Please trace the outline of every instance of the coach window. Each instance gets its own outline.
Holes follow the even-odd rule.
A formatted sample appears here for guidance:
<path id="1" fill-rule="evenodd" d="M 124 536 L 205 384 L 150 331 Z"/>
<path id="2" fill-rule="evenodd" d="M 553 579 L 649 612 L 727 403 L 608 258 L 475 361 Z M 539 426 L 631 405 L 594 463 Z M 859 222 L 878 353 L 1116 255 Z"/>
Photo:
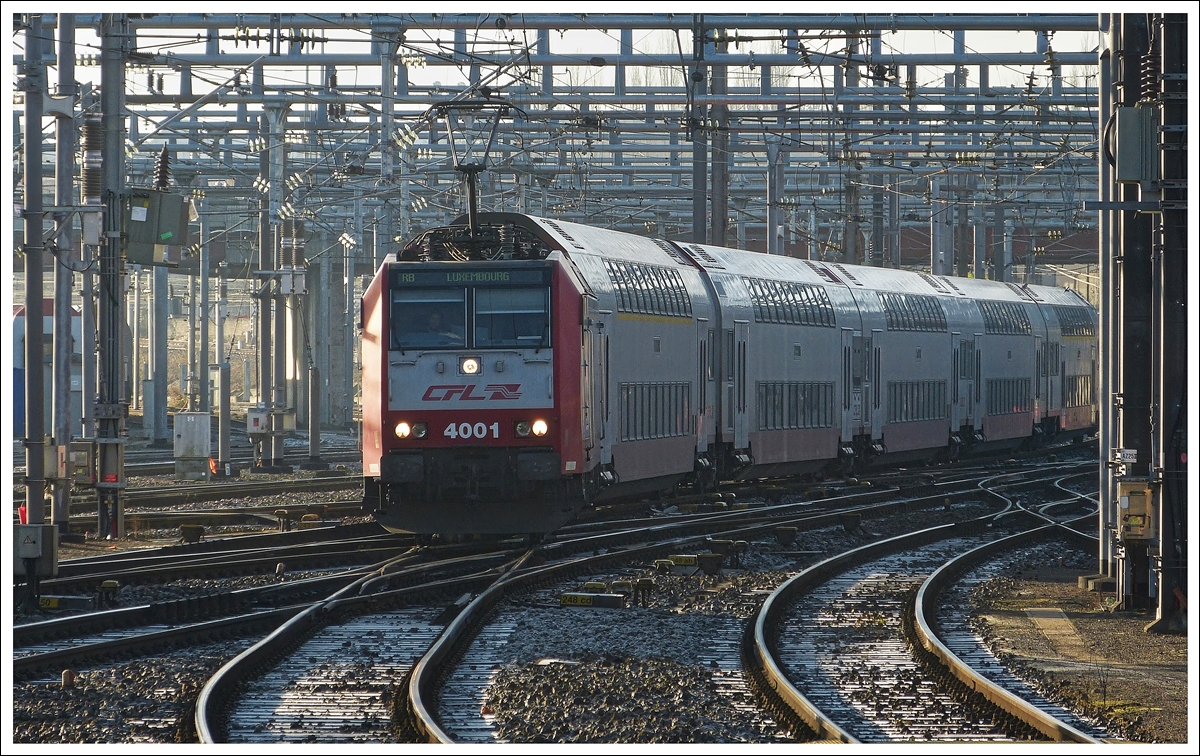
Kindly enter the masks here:
<path id="1" fill-rule="evenodd" d="M 391 349 L 422 348 L 461 348 L 466 346 L 465 334 L 466 314 L 466 289 L 403 289 L 394 291 L 391 304 Z"/>
<path id="2" fill-rule="evenodd" d="M 474 348 L 540 348 L 550 346 L 548 307 L 549 290 L 544 288 L 489 288 L 477 287 L 474 291 Z"/>

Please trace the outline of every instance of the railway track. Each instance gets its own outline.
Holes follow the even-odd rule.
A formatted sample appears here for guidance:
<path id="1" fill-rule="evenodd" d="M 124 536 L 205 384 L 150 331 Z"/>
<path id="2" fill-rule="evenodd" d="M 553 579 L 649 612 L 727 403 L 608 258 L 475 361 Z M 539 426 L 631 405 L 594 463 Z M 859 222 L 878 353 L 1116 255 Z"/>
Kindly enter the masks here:
<path id="1" fill-rule="evenodd" d="M 470 636 L 471 616 L 487 614 L 489 607 L 465 611 L 438 641 L 438 645 L 417 665 L 409 688 L 410 698 L 408 720 L 415 736 L 443 742 L 455 742 L 458 734 L 473 743 L 499 737 L 485 719 L 471 712 L 480 701 L 483 687 L 481 669 L 486 669 L 487 648 L 496 648 L 498 637 L 478 647 L 452 638 Z M 728 658 L 721 659 L 717 649 L 737 648 L 737 632 L 705 634 L 704 644 L 715 656 L 706 663 L 724 676 L 723 682 L 731 697 L 744 707 L 749 694 L 741 684 L 741 669 Z M 615 559 L 612 554 L 581 559 L 569 567 L 576 572 L 586 568 L 595 569 L 606 561 L 634 562 L 655 549 L 686 547 L 686 539 L 622 550 Z M 501 595 L 517 591 L 516 582 L 532 582 L 536 585 L 550 582 L 552 578 L 548 573 L 534 576 L 509 578 L 510 585 L 496 585 L 480 596 L 472 606 L 493 607 L 499 603 Z M 441 679 L 454 680 L 456 675 L 466 675 L 460 685 L 451 691 L 451 700 L 459 703 L 445 714 L 428 701 L 435 700 L 441 703 L 440 695 L 431 681 Z M 769 526 L 756 524 L 718 533 L 723 538 L 743 536 L 749 539 L 767 534 Z M 446 659 L 461 658 L 453 674 L 445 670 Z M 546 601 L 550 597 L 542 596 L 542 607 L 554 606 Z M 553 572 L 560 572 L 563 566 L 546 568 Z M 759 713 L 760 726 L 769 719 Z M 501 615 L 500 625 L 507 621 L 507 615 Z M 496 631 L 477 629 L 480 634 Z M 458 672 L 473 666 L 472 672 Z M 937 497 L 939 505 L 945 498 Z"/>
<path id="2" fill-rule="evenodd" d="M 322 521 L 361 514 L 361 499 L 331 501 L 314 504 L 293 503 L 257 505 L 253 502 L 264 497 L 291 494 L 309 494 L 322 491 L 337 492 L 355 491 L 361 484 L 361 479 L 354 476 L 340 475 L 318 478 L 202 484 L 185 484 L 152 488 L 127 489 L 124 504 L 126 531 L 130 533 L 176 528 L 182 525 L 213 527 L 249 525 L 263 527 L 291 527 L 299 525 L 306 514 L 317 514 Z M 72 499 L 69 506 L 68 528 L 70 533 L 79 534 L 96 529 L 96 499 L 91 496 Z M 214 505 L 205 509 L 204 504 Z"/>
<path id="3" fill-rule="evenodd" d="M 270 732 L 276 723 L 261 721 L 248 726 L 245 714 L 239 713 L 240 707 L 229 713 L 220 710 L 216 702 L 224 698 L 228 690 L 254 684 L 247 681 L 258 678 L 256 664 L 258 657 L 273 659 L 282 654 L 281 647 L 294 647 L 298 642 L 295 629 L 284 630 L 264 641 L 264 648 L 255 655 L 244 655 L 233 662 L 211 681 L 198 709 L 198 730 L 204 739 L 224 740 L 229 737 L 226 723 L 237 723 L 238 732 Z M 536 557 L 532 551 L 523 558 L 527 561 L 543 559 L 551 566 L 543 568 L 553 572 L 579 570 L 579 559 L 571 557 L 573 553 L 603 550 L 624 555 L 629 549 L 617 547 L 630 538 L 630 528 L 623 524 L 613 532 L 588 534 L 538 548 Z M 358 612 L 398 599 L 398 592 L 391 587 L 392 578 L 380 576 L 365 580 L 357 587 L 357 596 L 351 597 L 353 587 L 347 587 L 345 597 L 337 599 L 338 607 L 348 610 L 350 604 L 359 605 Z M 439 585 L 427 586 L 426 590 L 440 590 L 442 598 L 463 596 L 464 592 L 476 592 L 494 583 L 495 575 L 477 573 Z M 660 529 L 712 531 L 711 520 L 736 521 L 729 516 L 691 517 L 655 527 Z M 380 647 L 403 646 L 402 639 L 389 636 L 378 638 Z M 652 551 L 662 551 L 681 541 L 678 537 L 671 541 L 646 547 Z M 770 523 L 755 526 L 765 532 L 781 520 L 776 516 Z M 326 624 L 319 629 L 310 629 L 304 640 L 325 632 Z M 708 536 L 697 534 L 683 539 L 689 542 L 701 542 Z M 743 512 L 740 519 L 763 519 L 763 513 L 748 514 Z M 835 517 L 831 512 L 803 516 L 810 519 Z M 371 604 L 363 609 L 364 595 L 371 599 Z M 406 601 L 412 600 L 410 591 L 403 591 Z M 324 684 L 337 685 L 337 680 L 328 679 Z M 277 692 L 275 697 L 284 697 L 284 692 Z M 307 721 L 320 720 L 308 716 Z M 277 673 L 265 672 L 269 676 Z"/>
<path id="4" fill-rule="evenodd" d="M 763 697 L 788 720 L 819 737 L 845 742 L 1062 740 L 1093 743 L 1105 734 L 1006 678 L 1007 688 L 979 642 L 968 633 L 961 608 L 938 615 L 934 599 L 955 574 L 989 554 L 1059 532 L 1060 525 L 1022 525 L 1012 514 L 1028 519 L 1033 515 L 1007 495 L 988 488 L 989 493 L 1003 502 L 1006 525 L 996 516 L 915 532 L 852 550 L 825 560 L 790 579 L 763 602 L 747 637 Z M 961 654 L 953 653 L 934 628 L 944 627 Z M 1062 478 L 1056 476 L 1045 482 L 1057 484 Z M 1001 527 L 1013 531 L 1000 537 Z"/>
<path id="5" fill-rule="evenodd" d="M 146 653 L 158 649 L 204 643 L 214 638 L 232 638 L 275 630 L 288 620 L 351 585 L 371 584 L 370 578 L 386 576 L 390 584 L 398 586 L 416 585 L 443 577 L 489 567 L 503 558 L 494 554 L 461 554 L 462 548 L 443 549 L 443 557 L 432 557 L 429 550 L 410 545 L 380 550 L 362 550 L 341 560 L 358 564 L 288 582 L 275 581 L 252 588 L 199 595 L 14 627 L 14 673 L 19 679 L 99 660 Z"/>
<path id="6" fill-rule="evenodd" d="M 143 476 L 174 475 L 176 468 L 171 449 L 136 449 L 125 452 L 125 476 Z M 322 460 L 332 465 L 351 463 L 361 463 L 361 451 L 356 449 L 335 448 L 325 450 L 321 456 Z M 244 451 L 238 451 L 228 461 L 240 469 L 251 469 L 255 462 L 254 457 Z M 24 464 L 14 465 L 14 478 L 19 479 L 25 474 Z M 301 457 L 293 451 L 292 458 Z M 302 457 L 307 460 L 307 450 Z M 23 456 L 19 454 L 15 457 L 20 460 Z M 18 485 L 13 490 L 24 488 Z M 215 438 L 212 448 L 216 448 Z"/>
<path id="7" fill-rule="evenodd" d="M 421 714 L 425 709 L 423 687 L 429 685 L 428 680 L 448 678 L 451 669 L 469 668 L 471 663 L 445 666 L 446 658 L 461 658 L 472 646 L 473 633 L 465 629 L 473 627 L 486 612 L 480 607 L 493 606 L 508 592 L 522 593 L 526 584 L 540 585 L 608 563 L 624 563 L 711 540 L 713 532 L 728 536 L 764 536 L 792 522 L 815 527 L 837 522 L 845 513 L 837 510 L 806 511 L 812 504 L 797 504 L 763 508 L 759 511 L 732 512 L 676 519 L 668 523 L 661 522 L 643 528 L 629 527 L 628 523 L 607 532 L 586 534 L 543 546 L 524 557 L 528 562 L 543 561 L 543 565 L 511 570 L 496 582 L 481 573 L 469 577 L 472 582 L 486 580 L 490 586 L 476 597 L 463 612 L 452 620 L 446 631 L 413 670 L 406 705 L 401 698 L 393 698 L 400 711 L 408 711 L 406 737 L 450 737 L 441 730 L 435 717 Z M 229 737 L 228 723 L 237 722 L 238 732 L 268 733 L 277 723 L 260 721 L 252 725 L 237 711 L 208 710 L 230 690 L 251 685 L 249 681 L 258 678 L 254 655 L 243 655 L 212 680 L 201 698 L 203 704 L 198 710 L 198 731 L 204 739 L 222 740 Z M 277 646 L 286 638 L 291 647 L 323 631 L 327 624 L 299 640 L 290 633 L 282 631 L 274 642 L 263 641 L 266 647 L 276 647 L 274 651 L 262 650 L 257 656 L 274 659 L 281 655 Z M 924 498 L 926 505 L 941 504 L 946 500 L 944 489 Z M 461 582 L 443 585 L 446 596 L 471 587 Z M 337 600 L 339 606 L 361 602 L 361 595 L 366 588 L 365 583 L 357 589 L 360 595 L 352 599 L 348 596 Z M 727 687 L 741 692 L 742 698 L 749 698 L 749 692 L 740 681 L 731 679 Z M 915 506 L 911 500 L 902 503 L 874 504 L 881 509 Z M 657 540 L 639 546 L 629 545 L 632 539 L 646 540 L 651 537 L 646 531 L 652 531 Z M 337 680 L 323 678 L 312 673 L 311 679 L 326 679 L 322 684 L 335 687 L 341 684 Z M 387 647 L 399 643 L 399 639 L 381 638 L 381 645 Z M 971 486 L 963 485 L 956 495 L 974 494 Z M 737 644 L 731 641 L 726 646 L 726 657 Z M 709 661 L 721 667 L 722 659 L 714 658 Z M 696 535 L 678 535 L 687 531 L 696 531 Z M 767 517 L 764 510 L 774 510 L 773 516 Z M 472 700 L 468 690 L 462 700 Z M 882 492 L 872 491 L 869 495 L 879 497 Z M 572 556 L 591 551 L 591 556 Z M 270 694 L 278 699 L 284 693 Z M 423 613 L 419 622 L 427 622 Z M 395 594 L 389 587 L 384 593 Z M 484 641 L 479 648 L 491 645 Z"/>
<path id="8" fill-rule="evenodd" d="M 506 635 L 511 638 L 512 633 L 505 625 L 512 626 L 512 618 L 502 613 L 494 628 L 491 622 L 477 632 L 488 642 L 473 644 L 457 651 L 439 650 L 438 645 L 417 665 L 410 688 L 410 720 L 422 736 L 444 742 L 494 742 L 499 737 L 486 718 L 471 712 L 481 706 L 487 711 L 488 702 L 481 695 L 488 673 L 487 659 L 494 657 L 495 651 Z M 708 663 L 730 680 L 738 675 L 738 670 L 726 660 L 722 663 L 718 649 L 731 647 L 728 634 L 711 634 L 705 635 L 705 646 L 714 656 Z M 440 692 L 422 690 L 422 680 L 449 678 L 445 686 L 451 706 L 448 712 Z M 454 673 L 448 674 L 439 662 L 447 657 L 460 657 Z M 447 643 L 456 630 L 453 624 L 439 641 L 439 645 Z M 727 686 L 731 698 L 745 700 L 737 692 L 739 685 Z M 1020 737 L 1028 726 L 1016 721 L 1013 733 Z M 464 613 L 455 623 L 466 623 L 468 612 Z M 421 701 L 437 700 L 437 708 Z M 565 717 L 573 720 L 579 715 L 573 712 Z M 503 591 L 499 585 L 488 591 Z M 454 688 L 456 676 L 463 679 Z M 536 712 L 529 712 L 519 716 L 534 716 Z M 759 713 L 760 722 L 769 719 Z M 465 668 L 471 668 L 471 672 L 459 672 Z M 571 732 L 565 726 L 559 732 Z M 633 555 L 626 553 L 624 557 L 628 560 Z M 491 674 L 495 675 L 495 667 L 490 667 Z M 515 582 L 521 578 L 513 577 L 509 581 Z M 476 601 L 484 601 L 485 594 Z M 429 664 L 429 672 L 422 668 Z M 538 582 L 547 582 L 545 576 Z"/>
<path id="9" fill-rule="evenodd" d="M 399 569 L 411 577 L 407 584 L 383 568 L 310 578 L 320 588 L 289 606 L 257 607 L 261 612 L 295 612 L 271 619 L 280 623 L 266 639 L 252 645 L 212 679 L 198 701 L 197 734 L 208 742 L 390 742 L 443 739 L 462 743 L 504 741 L 502 717 L 488 710 L 505 678 L 496 671 L 505 664 L 503 648 L 528 631 L 529 613 L 564 613 L 553 601 L 580 574 L 632 572 L 630 565 L 645 565 L 671 551 L 705 548 L 724 541 L 783 540 L 790 532 L 797 541 L 790 548 L 800 554 L 809 528 L 842 527 L 890 511 L 909 521 L 920 508 L 939 514 L 979 506 L 984 499 L 1000 511 L 1010 505 L 976 486 L 925 482 L 920 496 L 897 501 L 898 491 L 858 490 L 825 499 L 776 505 L 753 505 L 745 510 L 677 515 L 621 522 L 606 529 L 586 523 L 516 560 L 516 550 L 502 554 L 508 565 L 472 563 L 436 575 L 421 568 Z M 712 689 L 690 704 L 698 712 L 719 698 L 741 714 L 738 735 L 756 743 L 786 738 L 787 719 L 754 702 L 760 696 L 741 660 L 742 622 L 725 621 L 707 628 L 703 655 L 691 666 L 705 669 L 703 685 Z M 681 679 L 695 673 L 675 662 L 627 662 L 611 664 L 611 674 Z M 1045 476 L 1030 470 L 1009 474 L 1002 487 L 1008 500 L 1027 499 Z M 578 673 L 578 661 L 549 659 L 540 666 L 547 681 L 564 686 Z M 1038 508 L 1079 506 L 1082 494 L 1061 491 L 1039 497 Z M 752 607 L 768 592 L 761 586 L 743 590 L 738 601 Z M 219 626 L 195 621 L 195 639 L 213 637 Z M 689 735 L 706 743 L 704 733 L 722 738 L 724 730 L 705 731 L 706 723 Z M 231 709 L 215 705 L 236 689 L 240 698 Z M 428 642 L 445 627 L 446 631 L 431 649 Z M 660 581 L 664 590 L 675 577 L 664 575 Z M 712 594 L 722 591 L 713 577 Z M 242 611 L 242 622 L 250 623 L 249 612 Z"/>
<path id="10" fill-rule="evenodd" d="M 177 506 L 201 502 L 261 496 L 280 492 L 337 490 L 356 485 L 361 485 L 361 479 L 356 476 L 337 474 L 324 477 L 286 480 L 238 481 L 204 483 L 183 483 L 167 486 L 126 488 L 123 499 L 127 508 Z M 72 497 L 69 506 L 71 515 L 95 512 L 96 502 L 94 493 L 89 493 Z"/>

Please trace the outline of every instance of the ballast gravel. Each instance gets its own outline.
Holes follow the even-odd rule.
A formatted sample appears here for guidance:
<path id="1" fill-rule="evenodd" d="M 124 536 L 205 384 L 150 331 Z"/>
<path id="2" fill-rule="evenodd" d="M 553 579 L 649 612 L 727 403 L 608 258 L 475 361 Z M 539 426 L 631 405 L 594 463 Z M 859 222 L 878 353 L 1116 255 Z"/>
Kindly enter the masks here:
<path id="1" fill-rule="evenodd" d="M 750 542 L 746 551 L 716 576 L 657 571 L 646 564 L 588 576 L 533 593 L 499 611 L 489 625 L 507 629 L 474 648 L 462 662 L 473 669 L 453 675 L 446 685 L 455 698 L 479 698 L 481 718 L 490 725 L 492 742 L 527 743 L 759 743 L 792 742 L 773 720 L 756 706 L 742 672 L 738 646 L 745 622 L 768 594 L 792 575 L 825 556 L 901 532 L 980 516 L 993 510 L 984 503 L 962 503 L 947 509 L 934 509 L 797 533 L 794 542 L 782 545 L 774 536 Z M 655 587 L 644 602 L 622 609 L 562 608 L 557 604 L 562 591 L 578 591 L 586 581 L 636 580 L 651 577 Z M 488 664 L 494 668 L 484 690 L 471 695 L 467 678 L 476 679 Z"/>
<path id="2" fill-rule="evenodd" d="M 44 678 L 13 684 L 13 743 L 154 743 L 195 742 L 194 707 L 199 690 L 221 666 L 257 640 L 245 639 L 240 641 L 226 641 L 138 659 L 109 666 L 78 670 L 73 686 L 64 688 L 61 678 Z"/>

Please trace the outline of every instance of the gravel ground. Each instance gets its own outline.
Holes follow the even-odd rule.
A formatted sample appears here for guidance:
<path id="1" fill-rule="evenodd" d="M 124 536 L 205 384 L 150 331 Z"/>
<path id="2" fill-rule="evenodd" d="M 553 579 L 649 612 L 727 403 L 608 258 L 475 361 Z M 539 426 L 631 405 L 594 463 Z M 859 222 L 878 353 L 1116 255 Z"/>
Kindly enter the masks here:
<path id="1" fill-rule="evenodd" d="M 834 526 L 798 533 L 794 542 L 783 546 L 773 536 L 750 543 L 746 552 L 719 576 L 665 573 L 646 567 L 615 570 L 535 592 L 524 599 L 524 606 L 502 610 L 491 625 L 512 627 L 496 653 L 498 668 L 481 697 L 498 741 L 533 743 L 770 743 L 791 741 L 771 718 L 756 709 L 742 674 L 738 646 L 745 621 L 771 591 L 793 574 L 829 554 L 912 529 L 980 516 L 993 508 L 968 502 L 948 509 L 922 510 L 865 522 L 858 527 Z M 579 589 L 585 581 L 637 580 L 651 577 L 655 586 L 645 605 L 616 610 L 558 607 L 559 593 Z"/>
<path id="2" fill-rule="evenodd" d="M 711 670 L 666 659 L 601 658 L 572 663 L 553 662 L 525 667 L 505 667 L 497 674 L 492 686 L 488 705 L 497 711 L 496 725 L 502 738 L 508 739 L 520 733 L 522 742 L 611 743 L 708 743 L 788 742 L 786 738 L 747 725 L 748 719 L 731 706 L 727 695 L 719 688 Z M 564 718 L 564 707 L 576 713 Z"/>
<path id="3" fill-rule="evenodd" d="M 589 580 L 655 576 L 657 586 L 649 606 L 622 609 L 560 608 L 551 604 L 562 590 L 579 590 L 574 582 L 538 592 L 530 600 L 532 605 L 503 610 L 493 624 L 512 626 L 505 643 L 494 651 L 501 662 L 483 695 L 483 715 L 494 715 L 495 738 L 504 743 L 759 743 L 788 741 L 772 720 L 753 710 L 751 694 L 743 685 L 737 646 L 743 626 L 739 612 L 725 612 L 730 606 L 744 612 L 756 602 L 741 596 L 750 576 L 743 574 L 717 578 L 659 574 L 648 570 L 589 576 Z"/>
<path id="4" fill-rule="evenodd" d="M 1144 627 L 1154 617 L 1138 612 L 1108 611 L 1104 601 L 1113 602 L 1114 596 L 1079 589 L 1077 577 L 1095 573 L 1095 559 L 1070 551 L 1059 563 L 1061 552 L 1047 553 L 1026 562 L 1016 576 L 989 581 L 973 592 L 973 622 L 997 656 L 1046 696 L 1106 724 L 1109 730 L 1131 740 L 1152 743 L 1188 743 L 1188 637 L 1145 633 Z M 1027 609 L 1061 608 L 1081 643 L 1054 642 L 1028 617 Z"/>
<path id="5" fill-rule="evenodd" d="M 241 642 L 227 641 L 206 646 L 193 647 L 171 654 L 142 658 L 113 666 L 79 670 L 73 687 L 64 688 L 60 678 L 40 679 L 13 685 L 13 743 L 154 743 L 195 742 L 193 718 L 195 701 L 201 686 L 226 662 L 254 641 L 250 639 Z"/>

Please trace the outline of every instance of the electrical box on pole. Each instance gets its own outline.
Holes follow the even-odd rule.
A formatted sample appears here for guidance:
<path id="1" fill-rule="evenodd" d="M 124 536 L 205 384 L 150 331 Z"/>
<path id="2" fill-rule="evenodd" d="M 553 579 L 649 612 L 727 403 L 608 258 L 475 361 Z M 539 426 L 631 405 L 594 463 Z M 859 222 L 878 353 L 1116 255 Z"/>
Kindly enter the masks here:
<path id="1" fill-rule="evenodd" d="M 1154 487 L 1147 481 L 1120 481 L 1118 485 L 1118 533 L 1120 541 L 1127 544 L 1147 544 L 1157 541 L 1157 524 L 1154 520 L 1156 509 L 1156 499 Z"/>
<path id="2" fill-rule="evenodd" d="M 123 209 L 123 228 L 126 240 L 125 255 L 128 262 L 143 265 L 175 267 L 179 264 L 178 256 L 170 255 L 167 250 L 180 248 L 188 243 L 188 226 L 189 218 L 188 205 L 184 196 L 145 188 L 130 188 Z"/>
<path id="3" fill-rule="evenodd" d="M 1115 182 L 1120 183 L 1132 183 L 1147 184 L 1159 180 L 1160 166 L 1158 146 L 1159 116 L 1157 108 L 1142 106 L 1130 107 L 1120 107 L 1116 109 L 1116 142 L 1114 151 L 1115 163 Z"/>
<path id="4" fill-rule="evenodd" d="M 29 577 L 26 564 L 34 565 L 37 577 L 55 577 L 58 572 L 58 535 L 57 526 L 52 524 L 16 524 L 14 528 L 14 577 Z"/>

